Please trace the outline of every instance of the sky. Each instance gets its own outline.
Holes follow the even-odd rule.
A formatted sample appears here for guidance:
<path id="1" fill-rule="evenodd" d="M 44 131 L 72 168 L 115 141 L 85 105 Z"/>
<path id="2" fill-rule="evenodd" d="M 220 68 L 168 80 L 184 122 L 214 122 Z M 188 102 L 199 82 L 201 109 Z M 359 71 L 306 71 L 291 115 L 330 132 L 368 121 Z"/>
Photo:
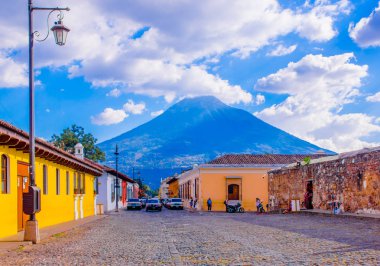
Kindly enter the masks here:
<path id="1" fill-rule="evenodd" d="M 205 0 L 201 1 L 183 0 L 104 0 L 34 0 L 34 6 L 68 6 L 71 10 L 64 13 L 63 23 L 70 29 L 65 47 L 56 45 L 51 34 L 46 41 L 35 43 L 36 109 L 36 135 L 48 140 L 55 134 L 74 123 L 83 127 L 100 141 L 114 137 L 148 121 L 185 97 L 212 95 L 229 105 L 244 109 L 267 122 L 298 137 L 330 150 L 342 152 L 380 145 L 380 2 L 368 0 L 313 1 L 239 0 Z M 0 11 L 0 118 L 28 131 L 28 83 L 27 0 L 3 1 Z M 34 30 L 39 31 L 41 39 L 48 32 L 47 21 L 51 27 L 58 15 L 54 13 L 47 19 L 48 12 L 36 10 Z"/>

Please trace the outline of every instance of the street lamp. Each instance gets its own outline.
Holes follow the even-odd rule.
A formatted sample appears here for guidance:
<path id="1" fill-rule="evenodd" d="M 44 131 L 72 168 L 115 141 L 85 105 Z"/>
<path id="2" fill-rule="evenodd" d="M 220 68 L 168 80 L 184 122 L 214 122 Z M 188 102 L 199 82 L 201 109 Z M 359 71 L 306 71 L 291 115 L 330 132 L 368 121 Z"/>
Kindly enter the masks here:
<path id="1" fill-rule="evenodd" d="M 57 45 L 63 46 L 66 42 L 67 35 L 70 30 L 67 27 L 63 25 L 62 21 L 62 17 L 59 17 L 59 19 L 51 29 L 51 31 L 53 31 L 55 39 Z"/>
<path id="2" fill-rule="evenodd" d="M 118 206 L 119 196 L 118 194 L 120 185 L 119 186 L 118 169 L 118 156 L 119 154 L 118 150 L 118 146 L 116 143 L 116 150 L 114 154 L 115 154 L 116 160 L 116 180 L 115 184 L 116 196 L 116 205 L 115 212 L 118 212 L 119 210 Z"/>
<path id="3" fill-rule="evenodd" d="M 39 37 L 39 31 L 33 31 L 33 11 L 50 11 L 47 19 L 48 21 L 51 14 L 56 11 L 60 12 L 58 17 L 60 23 L 55 26 L 51 29 L 56 37 L 56 43 L 59 45 L 64 45 L 69 29 L 62 25 L 62 21 L 63 15 L 62 11 L 70 11 L 68 7 L 64 8 L 54 7 L 56 8 L 40 7 L 34 7 L 32 1 L 33 0 L 28 0 L 28 11 L 29 33 L 29 176 L 30 182 L 29 191 L 31 191 L 35 185 L 35 123 L 34 119 L 35 111 L 34 97 L 35 99 L 34 90 L 34 42 L 35 36 Z M 29 219 L 26 223 L 25 227 L 24 240 L 27 241 L 31 241 L 35 244 L 39 242 L 40 240 L 38 224 L 34 213 L 30 215 Z M 49 31 L 44 39 L 35 39 L 39 42 L 46 40 L 49 35 Z"/>

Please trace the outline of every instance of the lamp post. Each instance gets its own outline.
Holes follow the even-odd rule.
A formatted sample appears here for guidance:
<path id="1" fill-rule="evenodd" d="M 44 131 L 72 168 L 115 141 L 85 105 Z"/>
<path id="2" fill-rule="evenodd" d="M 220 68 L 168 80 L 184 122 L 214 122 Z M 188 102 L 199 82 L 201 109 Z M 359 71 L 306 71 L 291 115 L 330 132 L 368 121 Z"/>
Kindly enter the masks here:
<path id="1" fill-rule="evenodd" d="M 35 98 L 34 91 L 34 40 L 42 42 L 42 41 L 46 40 L 49 35 L 49 29 L 45 38 L 41 39 L 34 38 L 40 35 L 38 31 L 33 31 L 33 12 L 38 10 L 45 11 L 50 11 L 47 19 L 48 21 L 51 14 L 55 11 L 59 11 L 58 19 L 59 19 L 55 26 L 50 29 L 54 34 L 57 45 L 65 45 L 67 34 L 70 30 L 62 24 L 63 15 L 61 11 L 70 11 L 68 7 L 64 8 L 54 7 L 55 8 L 41 7 L 34 7 L 32 1 L 33 0 L 28 0 L 28 11 L 29 33 L 28 42 L 29 40 L 29 176 L 29 190 L 36 185 L 35 182 L 35 122 L 34 118 L 35 114 L 34 99 Z M 31 214 L 25 226 L 24 240 L 31 241 L 35 244 L 39 242 L 40 239 L 39 234 L 38 223 L 36 220 L 35 214 Z"/>
<path id="2" fill-rule="evenodd" d="M 118 150 L 118 146 L 116 143 L 116 150 L 114 154 L 115 154 L 116 160 L 116 180 L 115 184 L 116 196 L 116 205 L 115 212 L 118 212 L 119 210 L 118 206 L 119 196 L 118 194 L 120 185 L 119 186 L 118 169 L 118 156 L 119 154 Z"/>

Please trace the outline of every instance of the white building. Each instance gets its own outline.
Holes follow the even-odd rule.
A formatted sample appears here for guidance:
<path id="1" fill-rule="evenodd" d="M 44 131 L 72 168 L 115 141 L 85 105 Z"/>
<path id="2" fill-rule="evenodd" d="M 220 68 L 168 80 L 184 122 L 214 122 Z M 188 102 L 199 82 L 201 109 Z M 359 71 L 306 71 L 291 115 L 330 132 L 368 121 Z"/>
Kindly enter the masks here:
<path id="1" fill-rule="evenodd" d="M 173 177 L 168 177 L 164 179 L 161 179 L 160 187 L 159 192 L 159 196 L 161 199 L 168 198 L 168 192 L 169 184 L 168 186 L 167 181 Z"/>
<path id="2" fill-rule="evenodd" d="M 116 170 L 106 166 L 102 166 L 103 170 L 103 175 L 98 178 L 98 189 L 97 204 L 103 204 L 105 212 L 115 210 L 116 206 Z M 118 194 L 119 196 L 118 203 L 118 207 L 121 208 L 126 207 L 127 200 L 136 196 L 139 188 L 138 184 L 126 175 L 122 173 L 118 172 L 119 182 L 119 190 Z"/>

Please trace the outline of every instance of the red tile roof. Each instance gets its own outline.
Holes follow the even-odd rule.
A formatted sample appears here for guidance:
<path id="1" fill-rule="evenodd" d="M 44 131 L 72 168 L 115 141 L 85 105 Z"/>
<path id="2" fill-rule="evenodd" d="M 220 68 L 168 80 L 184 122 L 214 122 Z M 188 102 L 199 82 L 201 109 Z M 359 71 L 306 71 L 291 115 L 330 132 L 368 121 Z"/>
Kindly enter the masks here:
<path id="1" fill-rule="evenodd" d="M 118 177 L 128 182 L 132 183 L 136 183 L 136 181 L 135 181 L 129 177 L 129 176 L 123 173 L 118 171 Z M 115 176 L 116 176 L 116 170 L 112 168 L 105 166 L 104 167 L 106 172 L 107 172 Z"/>
<path id="2" fill-rule="evenodd" d="M 102 170 L 115 176 L 116 176 L 116 170 L 112 168 L 105 165 L 100 164 L 86 158 L 83 160 L 85 160 L 90 163 L 97 167 L 102 169 Z M 135 181 L 127 175 L 119 171 L 117 173 L 119 178 L 120 178 L 128 182 L 132 183 L 136 183 L 136 181 Z"/>
<path id="3" fill-rule="evenodd" d="M 90 161 L 81 159 L 76 156 L 56 147 L 52 144 L 44 140 L 39 138 L 35 138 L 36 156 L 37 157 L 43 158 L 57 163 L 63 165 L 98 176 L 100 176 L 102 172 L 101 168 L 95 165 Z M 28 153 L 29 151 L 29 134 L 26 132 L 0 119 L 0 145 L 4 145 L 14 149 Z"/>
<path id="4" fill-rule="evenodd" d="M 178 180 L 178 178 L 174 177 L 172 178 L 165 183 L 170 184 Z"/>
<path id="5" fill-rule="evenodd" d="M 264 165 L 274 165 L 279 164 L 284 165 L 294 163 L 298 161 L 302 161 L 305 157 L 309 157 L 312 159 L 328 156 L 329 155 L 323 154 L 265 154 L 228 154 L 217 158 L 209 162 L 208 164 L 213 164 L 217 165 L 221 164 L 232 165 L 243 165 L 243 164 L 247 165 L 251 164 Z"/>

